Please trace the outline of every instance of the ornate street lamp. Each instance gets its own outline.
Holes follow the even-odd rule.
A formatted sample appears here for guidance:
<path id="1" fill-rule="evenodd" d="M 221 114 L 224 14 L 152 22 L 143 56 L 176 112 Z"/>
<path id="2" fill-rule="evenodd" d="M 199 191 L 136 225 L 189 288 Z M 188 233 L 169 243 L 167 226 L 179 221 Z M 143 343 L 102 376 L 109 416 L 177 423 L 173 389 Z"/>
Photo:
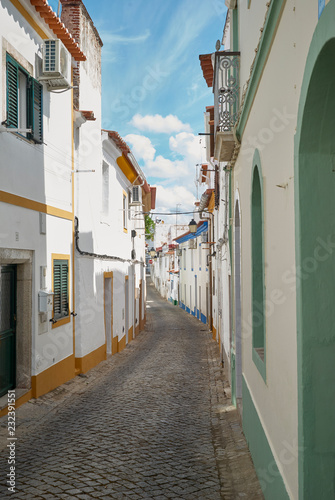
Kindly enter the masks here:
<path id="1" fill-rule="evenodd" d="M 193 218 L 189 224 L 189 227 L 190 233 L 195 233 L 197 230 L 197 224 Z"/>
<path id="2" fill-rule="evenodd" d="M 156 256 L 156 252 L 154 248 L 152 247 L 149 252 L 151 257 L 155 257 Z"/>

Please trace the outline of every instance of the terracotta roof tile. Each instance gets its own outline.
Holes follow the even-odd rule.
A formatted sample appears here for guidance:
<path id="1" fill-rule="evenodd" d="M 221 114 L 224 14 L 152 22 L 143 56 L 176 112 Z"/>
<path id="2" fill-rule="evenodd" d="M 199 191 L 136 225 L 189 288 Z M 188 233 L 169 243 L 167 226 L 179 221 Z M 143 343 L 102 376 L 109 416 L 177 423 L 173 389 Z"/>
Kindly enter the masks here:
<path id="1" fill-rule="evenodd" d="M 79 111 L 87 121 L 95 121 L 96 119 L 96 117 L 94 115 L 94 111 L 87 111 L 79 110 Z"/>
<path id="2" fill-rule="evenodd" d="M 212 64 L 211 56 L 213 55 L 209 54 L 205 54 L 203 55 L 199 55 L 200 64 L 203 72 L 204 79 L 205 79 L 208 86 L 208 87 L 212 87 L 213 85 L 214 72 Z"/>
<path id="3" fill-rule="evenodd" d="M 54 33 L 58 39 L 60 39 L 65 46 L 76 61 L 85 61 L 86 57 L 75 40 L 71 35 L 65 26 L 53 11 L 51 7 L 48 4 L 47 0 L 30 0 L 31 4 L 40 15 L 45 22 Z"/>

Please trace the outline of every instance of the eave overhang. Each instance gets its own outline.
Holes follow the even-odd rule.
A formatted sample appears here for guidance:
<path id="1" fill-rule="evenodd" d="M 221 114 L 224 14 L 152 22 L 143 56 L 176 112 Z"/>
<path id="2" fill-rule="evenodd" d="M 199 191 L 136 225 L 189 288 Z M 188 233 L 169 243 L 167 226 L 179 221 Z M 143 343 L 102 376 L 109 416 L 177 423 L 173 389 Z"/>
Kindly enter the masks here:
<path id="1" fill-rule="evenodd" d="M 62 41 L 62 42 L 74 59 L 76 61 L 86 61 L 86 57 L 75 40 L 71 34 L 59 18 L 48 4 L 47 0 L 30 0 L 30 4 L 34 7 L 35 10 L 53 33 L 54 33 L 55 37 Z M 45 37 L 40 33 L 42 38 L 46 39 L 49 37 L 44 33 Z M 17 1 L 11 3 L 17 4 Z M 20 4 L 23 10 L 25 8 Z"/>

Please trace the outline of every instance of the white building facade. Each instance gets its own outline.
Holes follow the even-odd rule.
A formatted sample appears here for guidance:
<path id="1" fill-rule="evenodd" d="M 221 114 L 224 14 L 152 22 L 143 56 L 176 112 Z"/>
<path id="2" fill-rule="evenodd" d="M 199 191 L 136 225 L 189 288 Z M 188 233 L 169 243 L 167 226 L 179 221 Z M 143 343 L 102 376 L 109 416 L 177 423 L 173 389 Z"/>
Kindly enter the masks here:
<path id="1" fill-rule="evenodd" d="M 331 62 L 335 45 L 335 2 L 279 0 L 268 2 L 229 2 L 229 12 L 223 38 L 224 49 L 200 57 L 205 78 L 214 93 L 214 159 L 229 172 L 229 234 L 231 265 L 229 292 L 231 301 L 230 352 L 232 395 L 242 412 L 243 426 L 265 497 L 269 499 L 294 499 L 331 498 L 335 497 L 333 433 L 334 398 L 326 388 L 334 385 L 334 309 L 333 255 L 332 248 L 334 229 L 333 179 L 331 172 L 333 141 L 330 136 L 334 113 L 334 73 Z"/>
<path id="2" fill-rule="evenodd" d="M 1 395 L 15 387 L 18 400 L 22 402 L 52 389 L 74 376 L 73 312 L 72 289 L 73 265 L 72 259 L 74 208 L 73 197 L 72 110 L 72 90 L 57 95 L 50 86 L 67 89 L 71 83 L 71 62 L 85 61 L 85 55 L 44 1 L 32 6 L 29 1 L 14 2 L 5 0 L 0 7 L 0 20 L 2 69 L 0 77 L 2 89 L 0 147 L 1 190 L 0 195 L 1 223 L 0 257 L 1 275 L 1 330 L 0 335 Z M 55 82 L 53 72 L 46 77 L 44 65 L 47 55 L 43 40 L 51 40 L 58 55 L 61 49 L 65 61 L 64 74 Z"/>
<path id="3" fill-rule="evenodd" d="M 177 245 L 175 240 L 177 236 L 187 231 L 188 226 L 184 224 L 168 224 L 160 222 L 155 224 L 155 233 L 153 247 L 148 246 L 148 251 L 152 250 L 156 253 L 155 257 L 151 257 L 150 274 L 154 285 L 161 295 L 174 305 L 178 305 L 179 301 L 179 293 L 180 260 Z"/>
<path id="4" fill-rule="evenodd" d="M 62 0 L 62 12 L 60 20 L 45 0 L 26 1 L 4 0 L 0 7 L 0 25 L 2 52 L 0 127 L 1 158 L 0 225 L 0 415 L 6 412 L 8 390 L 15 388 L 17 406 L 32 398 L 46 393 L 80 373 L 84 373 L 111 354 L 121 351 L 145 325 L 145 241 L 144 212 L 149 213 L 155 202 L 155 188 L 151 188 L 127 145 L 116 132 L 101 131 L 101 40 L 82 0 Z M 55 52 L 55 67 L 50 64 Z"/>
<path id="5" fill-rule="evenodd" d="M 209 271 L 208 248 L 208 232 L 209 230 L 208 221 L 200 221 L 197 225 L 196 233 L 188 232 L 176 239 L 181 254 L 180 259 L 180 276 L 179 287 L 180 307 L 204 323 L 210 323 L 210 284 Z"/>

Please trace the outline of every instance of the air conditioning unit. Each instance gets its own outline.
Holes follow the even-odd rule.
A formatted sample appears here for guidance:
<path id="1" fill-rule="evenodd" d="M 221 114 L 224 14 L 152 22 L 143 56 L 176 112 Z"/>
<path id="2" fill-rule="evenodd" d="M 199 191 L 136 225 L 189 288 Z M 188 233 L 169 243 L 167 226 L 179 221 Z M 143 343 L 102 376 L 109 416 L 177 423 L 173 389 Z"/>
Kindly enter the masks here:
<path id="1" fill-rule="evenodd" d="M 197 242 L 195 238 L 190 240 L 189 241 L 189 249 L 196 249 L 197 247 Z"/>
<path id="2" fill-rule="evenodd" d="M 142 196 L 141 187 L 137 185 L 136 186 L 132 186 L 132 199 L 130 205 L 131 206 L 141 206 L 142 204 Z"/>
<path id="3" fill-rule="evenodd" d="M 40 81 L 47 81 L 47 90 L 60 89 L 65 89 L 71 87 L 71 55 L 61 41 L 57 39 L 48 39 L 43 41 L 43 56 L 42 75 L 37 79 Z"/>

